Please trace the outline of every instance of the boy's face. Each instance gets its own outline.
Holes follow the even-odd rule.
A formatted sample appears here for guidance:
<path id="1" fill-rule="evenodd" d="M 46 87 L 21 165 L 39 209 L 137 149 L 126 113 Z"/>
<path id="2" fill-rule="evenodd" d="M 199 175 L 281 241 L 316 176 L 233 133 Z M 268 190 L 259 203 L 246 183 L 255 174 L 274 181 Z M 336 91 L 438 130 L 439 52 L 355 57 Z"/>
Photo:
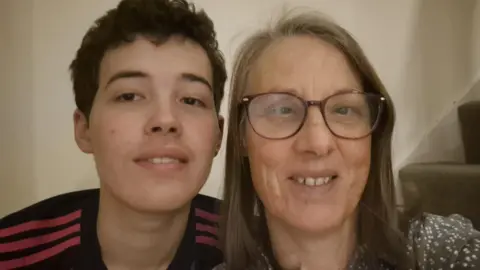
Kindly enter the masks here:
<path id="1" fill-rule="evenodd" d="M 194 42 L 176 37 L 172 37 L 166 42 L 158 46 L 143 38 L 139 38 L 132 43 L 121 46 L 106 53 L 100 67 L 99 88 L 93 104 L 88 124 L 83 114 L 77 111 L 75 115 L 75 133 L 77 144 L 84 153 L 93 153 L 103 192 L 105 192 L 136 210 L 150 212 L 159 212 L 177 209 L 188 203 L 200 190 L 208 177 L 213 159 L 221 143 L 223 120 L 217 117 L 212 90 L 212 69 L 205 51 Z"/>

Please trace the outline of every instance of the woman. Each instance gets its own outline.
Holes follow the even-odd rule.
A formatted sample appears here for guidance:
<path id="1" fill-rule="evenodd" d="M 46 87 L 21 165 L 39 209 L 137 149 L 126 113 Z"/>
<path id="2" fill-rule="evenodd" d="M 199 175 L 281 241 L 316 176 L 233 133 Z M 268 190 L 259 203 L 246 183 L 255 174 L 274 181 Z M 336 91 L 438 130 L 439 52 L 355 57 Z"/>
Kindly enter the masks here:
<path id="1" fill-rule="evenodd" d="M 241 47 L 233 70 L 226 158 L 224 241 L 225 269 L 450 269 L 458 267 L 462 269 L 480 269 L 480 236 L 469 221 L 459 216 L 445 218 L 432 215 L 419 215 L 405 223 L 395 207 L 394 184 L 391 160 L 391 141 L 394 124 L 394 107 L 382 83 L 359 46 L 347 31 L 330 21 L 314 14 L 302 14 L 281 19 L 273 28 L 258 32 L 245 41 Z"/>

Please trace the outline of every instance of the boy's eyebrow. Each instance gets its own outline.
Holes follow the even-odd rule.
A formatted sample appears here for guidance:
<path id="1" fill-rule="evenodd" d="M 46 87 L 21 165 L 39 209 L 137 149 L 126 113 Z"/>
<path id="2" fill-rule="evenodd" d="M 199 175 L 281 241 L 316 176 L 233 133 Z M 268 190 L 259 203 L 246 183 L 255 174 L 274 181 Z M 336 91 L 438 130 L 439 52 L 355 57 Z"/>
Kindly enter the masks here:
<path id="1" fill-rule="evenodd" d="M 198 82 L 203 84 L 213 91 L 213 89 L 211 85 L 207 79 L 199 75 L 198 75 L 191 73 L 182 73 L 181 76 L 182 79 L 185 80 L 192 82 Z"/>
<path id="2" fill-rule="evenodd" d="M 109 85 L 118 80 L 128 78 L 146 78 L 150 76 L 146 73 L 141 71 L 128 70 L 124 70 L 126 71 L 120 71 L 114 74 L 107 82 L 105 86 L 106 89 Z"/>
<path id="3" fill-rule="evenodd" d="M 116 73 L 110 78 L 106 84 L 105 88 L 106 88 L 115 81 L 126 78 L 146 78 L 150 76 L 146 73 L 141 71 L 128 70 L 124 70 L 126 71 L 121 71 Z M 203 84 L 209 88 L 210 90 L 214 90 L 213 89 L 211 85 L 207 79 L 199 75 L 198 75 L 191 73 L 182 73 L 180 77 L 183 81 L 184 80 L 191 82 L 198 82 Z"/>

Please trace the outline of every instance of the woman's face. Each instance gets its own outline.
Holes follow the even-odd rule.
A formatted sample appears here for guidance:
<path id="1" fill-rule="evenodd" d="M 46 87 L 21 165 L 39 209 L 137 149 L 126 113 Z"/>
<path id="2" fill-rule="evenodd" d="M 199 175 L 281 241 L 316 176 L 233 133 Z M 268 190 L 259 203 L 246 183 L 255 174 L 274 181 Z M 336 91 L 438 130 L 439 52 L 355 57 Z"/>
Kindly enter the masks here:
<path id="1" fill-rule="evenodd" d="M 318 106 L 310 106 L 303 127 L 293 136 L 285 139 L 273 140 L 256 134 L 261 128 L 253 129 L 251 124 L 247 124 L 246 135 L 246 143 L 254 187 L 265 207 L 269 221 L 277 221 L 303 231 L 319 233 L 336 227 L 353 217 L 368 178 L 370 163 L 371 136 L 355 140 L 338 138 L 331 133 Z M 359 80 L 342 53 L 331 45 L 321 40 L 306 36 L 298 36 L 285 38 L 273 44 L 263 53 L 254 66 L 249 79 L 247 94 L 282 92 L 288 92 L 306 100 L 322 100 L 332 95 L 348 89 L 362 90 Z M 291 108 L 265 106 L 263 111 L 250 111 L 250 121 L 254 120 L 258 127 L 267 125 L 263 121 L 277 121 L 272 127 L 288 126 L 285 121 L 291 121 L 277 117 L 294 113 Z M 326 108 L 327 112 L 345 117 L 349 115 L 350 111 L 344 109 Z M 269 99 L 272 106 L 283 102 L 281 96 Z M 266 116 L 262 120 L 251 119 L 260 115 Z M 269 119 L 267 114 L 276 116 Z M 275 132 L 282 133 L 279 127 Z"/>

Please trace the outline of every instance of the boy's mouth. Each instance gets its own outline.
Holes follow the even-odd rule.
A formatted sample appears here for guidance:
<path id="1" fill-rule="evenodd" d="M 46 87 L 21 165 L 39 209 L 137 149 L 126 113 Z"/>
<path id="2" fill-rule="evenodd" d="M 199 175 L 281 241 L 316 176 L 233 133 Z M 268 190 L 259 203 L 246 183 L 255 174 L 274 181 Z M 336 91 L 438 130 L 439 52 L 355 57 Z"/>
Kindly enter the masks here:
<path id="1" fill-rule="evenodd" d="M 188 162 L 189 161 L 189 157 L 185 151 L 181 148 L 177 147 L 162 147 L 164 148 L 150 149 L 144 152 L 135 159 L 134 160 L 135 163 L 146 169 L 156 171 L 162 174 L 164 173 L 177 171 L 183 169 Z"/>
<path id="2" fill-rule="evenodd" d="M 152 149 L 144 152 L 135 159 L 133 160 L 136 162 L 142 161 L 143 162 L 149 162 L 153 164 L 170 164 L 187 163 L 188 159 L 187 153 L 178 147 L 165 147 L 163 148 Z"/>
<path id="3" fill-rule="evenodd" d="M 165 157 L 159 157 L 149 158 L 147 161 L 153 164 L 175 164 L 184 163 L 187 161 L 176 158 L 164 156 Z"/>

